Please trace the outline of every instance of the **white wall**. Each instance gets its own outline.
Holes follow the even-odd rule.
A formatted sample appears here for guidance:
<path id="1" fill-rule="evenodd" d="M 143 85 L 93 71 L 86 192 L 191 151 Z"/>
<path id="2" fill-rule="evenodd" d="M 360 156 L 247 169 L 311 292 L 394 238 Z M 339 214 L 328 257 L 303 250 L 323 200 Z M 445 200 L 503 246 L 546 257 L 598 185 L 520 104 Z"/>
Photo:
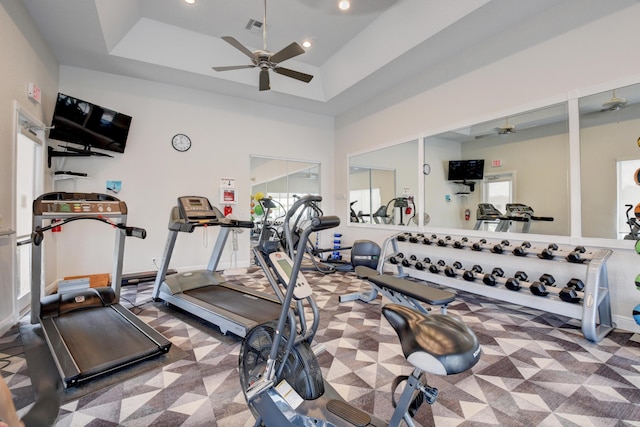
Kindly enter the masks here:
<path id="1" fill-rule="evenodd" d="M 51 51 L 36 29 L 21 1 L 17 0 L 3 0 L 0 4 L 0 51 L 2 58 L 0 69 L 0 198 L 0 228 L 10 228 L 15 230 L 16 219 L 14 218 L 13 195 L 13 172 L 15 132 L 14 121 L 14 100 L 18 102 L 22 109 L 35 118 L 43 120 L 53 108 L 52 101 L 57 94 L 58 76 L 58 65 Z M 35 103 L 27 98 L 28 82 L 35 82 L 42 89 L 42 104 Z M 11 300 L 3 297 L 3 302 L 0 306 L 0 319 L 10 318 L 12 304 L 5 304 L 5 300 Z M 14 286 L 13 281 L 1 281 L 0 286 L 0 295 L 12 295 L 8 286 Z M 0 334 L 5 327 L 12 325 L 0 324 Z"/>
<path id="2" fill-rule="evenodd" d="M 234 206 L 235 217 L 248 219 L 250 215 L 250 155 L 281 156 L 290 159 L 322 162 L 321 188 L 331 189 L 334 185 L 331 167 L 333 156 L 333 122 L 330 118 L 173 86 L 70 67 L 60 67 L 60 92 L 133 116 L 125 154 L 114 154 L 115 158 L 66 158 L 63 169 L 89 173 L 90 180 L 58 181 L 56 189 L 62 191 L 105 192 L 106 180 L 122 180 L 122 191 L 115 196 L 127 202 L 129 210 L 128 222 L 132 225 L 144 227 L 148 233 L 146 240 L 127 239 L 124 272 L 152 271 L 151 257 L 161 260 L 167 234 L 167 224 L 171 208 L 180 195 L 205 195 L 214 204 L 219 206 L 219 178 L 234 178 L 241 202 Z M 112 231 L 92 224 L 83 225 L 69 224 L 56 238 L 60 255 L 58 276 L 109 272 L 112 258 Z M 212 227 L 205 231 L 199 227 L 192 235 L 180 234 L 170 266 L 177 269 L 207 264 L 218 231 Z M 177 132 L 191 136 L 192 148 L 181 154 L 171 147 L 171 138 Z M 249 233 L 242 233 L 239 238 L 238 265 L 249 265 Z M 325 197 L 324 210 L 332 212 L 333 202 L 331 197 Z M 223 258 L 221 267 L 228 266 L 232 255 L 229 251 Z M 87 229 L 78 235 L 76 228 Z"/>
<path id="3" fill-rule="evenodd" d="M 519 52 L 397 103 L 379 112 L 368 113 L 367 105 L 336 118 L 336 156 L 335 171 L 338 194 L 346 193 L 347 158 L 351 153 L 360 154 L 369 146 L 381 146 L 408 134 L 431 135 L 519 112 L 557 103 L 579 95 L 581 91 L 610 81 L 615 88 L 615 82 L 637 76 L 640 71 L 640 56 L 629 53 L 637 51 L 637 42 L 640 38 L 640 4 L 638 4 Z M 638 271 L 630 267 L 633 252 L 625 248 L 616 250 L 611 262 L 610 269 L 614 315 L 621 327 L 636 331 L 640 329 L 631 318 L 632 309 L 640 300 L 634 285 L 634 279 Z M 343 230 L 345 244 L 357 239 L 371 239 L 380 243 L 397 228 L 367 228 L 349 223 L 349 230 Z M 345 201 L 339 200 L 335 210 L 346 219 L 349 211 Z M 587 241 L 577 236 L 553 239 L 573 243 Z M 440 232 L 448 230 L 426 227 L 427 231 Z M 571 164 L 579 164 L 579 159 L 571 158 Z M 580 213 L 580 205 L 571 212 Z M 610 241 L 588 242 L 610 244 Z"/>

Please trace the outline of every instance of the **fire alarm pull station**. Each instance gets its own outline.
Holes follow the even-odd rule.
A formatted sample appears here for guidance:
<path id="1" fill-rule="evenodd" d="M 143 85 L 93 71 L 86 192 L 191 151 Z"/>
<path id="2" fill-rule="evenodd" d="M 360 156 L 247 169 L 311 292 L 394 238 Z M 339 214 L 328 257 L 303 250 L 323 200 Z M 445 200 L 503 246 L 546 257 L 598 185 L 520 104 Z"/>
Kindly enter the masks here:
<path id="1" fill-rule="evenodd" d="M 235 179 L 227 178 L 222 178 L 220 184 L 220 204 L 224 205 L 237 204 L 238 200 L 237 190 L 235 187 Z"/>

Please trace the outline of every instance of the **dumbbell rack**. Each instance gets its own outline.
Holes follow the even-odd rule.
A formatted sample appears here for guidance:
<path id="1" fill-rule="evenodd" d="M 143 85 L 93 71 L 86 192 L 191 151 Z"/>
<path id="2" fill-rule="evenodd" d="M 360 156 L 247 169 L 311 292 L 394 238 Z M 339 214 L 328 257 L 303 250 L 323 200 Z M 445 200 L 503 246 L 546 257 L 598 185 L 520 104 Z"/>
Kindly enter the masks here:
<path id="1" fill-rule="evenodd" d="M 501 254 L 491 252 L 490 247 L 506 241 L 486 242 L 484 251 L 471 251 L 471 241 L 457 247 L 453 247 L 453 236 L 445 236 L 450 239 L 446 245 L 411 243 L 407 237 L 411 233 L 399 233 L 386 238 L 381 253 L 381 262 L 378 267 L 379 272 L 390 269 L 396 269 L 399 277 L 408 276 L 456 289 L 470 292 L 524 306 L 581 320 L 581 329 L 585 338 L 594 342 L 600 342 L 616 326 L 612 319 L 606 262 L 613 251 L 606 249 L 594 249 L 586 252 L 584 262 L 580 263 L 567 262 L 562 254 L 568 254 L 571 250 L 559 249 L 558 255 L 552 259 L 541 259 L 534 254 L 522 257 L 513 255 L 511 250 L 518 245 L 510 243 Z M 411 266 L 389 263 L 389 258 L 400 253 L 413 254 L 420 257 L 427 256 L 434 259 L 443 260 L 463 259 L 468 268 L 474 264 L 482 265 L 486 272 L 490 272 L 492 268 L 485 268 L 489 263 L 493 263 L 492 267 L 502 267 L 505 272 L 521 270 L 542 274 L 551 272 L 555 277 L 560 278 L 557 283 L 564 283 L 572 278 L 578 278 L 584 282 L 583 298 L 581 302 L 573 303 L 562 301 L 554 295 L 538 296 L 532 294 L 525 288 L 518 291 L 510 290 L 501 285 L 495 286 L 487 286 L 480 280 L 470 281 L 464 280 L 460 274 L 450 278 L 443 273 L 433 273 L 426 269 L 421 271 Z M 430 241 L 443 240 L 431 234 Z M 402 242 L 397 239 L 403 235 Z M 504 277 L 513 277 L 507 273 Z M 446 261 L 450 266 L 452 261 Z"/>

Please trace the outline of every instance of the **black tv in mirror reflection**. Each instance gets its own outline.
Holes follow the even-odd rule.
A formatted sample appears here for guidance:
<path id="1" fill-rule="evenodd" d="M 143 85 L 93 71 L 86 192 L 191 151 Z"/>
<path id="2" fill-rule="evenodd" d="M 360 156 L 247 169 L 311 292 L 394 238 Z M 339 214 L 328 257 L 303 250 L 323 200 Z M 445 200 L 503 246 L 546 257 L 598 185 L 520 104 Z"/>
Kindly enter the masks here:
<path id="1" fill-rule="evenodd" d="M 484 159 L 478 159 L 476 160 L 453 160 L 449 161 L 447 179 L 450 181 L 463 181 L 482 180 L 484 171 Z"/>

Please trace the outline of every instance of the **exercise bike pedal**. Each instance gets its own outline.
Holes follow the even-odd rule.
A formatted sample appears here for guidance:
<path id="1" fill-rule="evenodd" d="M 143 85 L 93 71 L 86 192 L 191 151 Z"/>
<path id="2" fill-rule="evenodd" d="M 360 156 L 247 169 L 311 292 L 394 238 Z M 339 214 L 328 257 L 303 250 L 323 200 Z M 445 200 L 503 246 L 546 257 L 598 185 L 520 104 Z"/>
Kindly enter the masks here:
<path id="1" fill-rule="evenodd" d="M 340 400 L 333 399 L 328 401 L 326 406 L 329 411 L 343 419 L 358 427 L 364 427 L 370 424 L 371 420 L 370 415 Z"/>

